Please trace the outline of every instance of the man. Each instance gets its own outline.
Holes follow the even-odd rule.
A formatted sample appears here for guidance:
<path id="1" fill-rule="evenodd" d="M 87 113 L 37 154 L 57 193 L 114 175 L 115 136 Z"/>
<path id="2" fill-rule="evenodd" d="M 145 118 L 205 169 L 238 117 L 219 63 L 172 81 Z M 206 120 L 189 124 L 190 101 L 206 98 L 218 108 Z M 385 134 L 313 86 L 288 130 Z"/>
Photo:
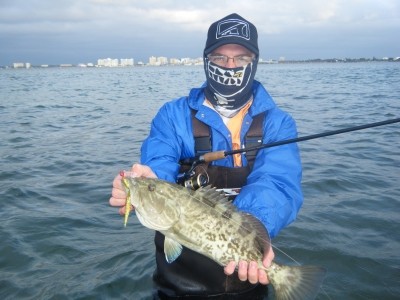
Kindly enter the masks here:
<path id="1" fill-rule="evenodd" d="M 202 87 L 192 89 L 187 97 L 183 97 L 167 103 L 162 107 L 152 122 L 150 134 L 142 145 L 141 164 L 134 164 L 131 171 L 135 176 L 157 177 L 175 183 L 181 168 L 179 162 L 200 153 L 196 141 L 195 132 L 202 123 L 209 131 L 210 151 L 238 149 L 249 145 L 246 135 L 252 123 L 260 127 L 262 143 L 269 143 L 297 137 L 296 123 L 289 115 L 278 108 L 262 85 L 254 79 L 259 56 L 257 31 L 254 25 L 237 14 L 231 14 L 216 22 L 210 26 L 204 52 L 204 63 L 206 82 Z M 303 201 L 301 186 L 301 165 L 299 152 L 296 143 L 283 146 L 259 150 L 255 158 L 246 153 L 236 154 L 214 162 L 203 168 L 210 178 L 210 183 L 218 188 L 242 188 L 233 203 L 238 209 L 251 214 L 263 223 L 272 237 L 276 236 L 279 231 L 295 219 Z M 166 262 L 163 251 L 164 236 L 157 232 L 155 238 L 157 268 L 154 275 L 154 280 L 159 291 L 158 296 L 163 299 L 192 296 L 223 299 L 262 299 L 266 292 L 266 286 L 268 279 L 263 271 L 258 270 L 255 262 L 240 261 L 237 267 L 235 261 L 222 268 L 214 262 L 186 248 L 178 259 L 170 264 Z M 120 213 L 124 213 L 124 203 L 126 195 L 121 185 L 121 177 L 117 176 L 114 180 L 110 205 L 121 206 Z M 267 268 L 274 257 L 272 248 L 264 256 L 263 263 Z"/>

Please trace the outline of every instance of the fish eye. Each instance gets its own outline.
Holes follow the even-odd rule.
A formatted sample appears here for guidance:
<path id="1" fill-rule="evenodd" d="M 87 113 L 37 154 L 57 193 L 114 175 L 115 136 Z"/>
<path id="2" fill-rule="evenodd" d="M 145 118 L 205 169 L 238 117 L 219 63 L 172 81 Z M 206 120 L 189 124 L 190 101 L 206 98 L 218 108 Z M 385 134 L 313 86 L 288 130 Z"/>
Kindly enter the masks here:
<path id="1" fill-rule="evenodd" d="M 149 184 L 148 187 L 148 189 L 150 192 L 155 191 L 156 187 L 154 184 Z"/>

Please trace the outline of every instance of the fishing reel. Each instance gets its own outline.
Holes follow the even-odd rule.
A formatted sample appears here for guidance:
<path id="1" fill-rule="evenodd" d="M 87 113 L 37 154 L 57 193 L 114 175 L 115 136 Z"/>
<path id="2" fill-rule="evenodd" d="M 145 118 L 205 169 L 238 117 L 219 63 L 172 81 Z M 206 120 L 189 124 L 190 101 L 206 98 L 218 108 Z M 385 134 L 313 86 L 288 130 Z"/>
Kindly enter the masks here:
<path id="1" fill-rule="evenodd" d="M 194 190 L 196 190 L 201 187 L 205 187 L 208 183 L 209 181 L 207 175 L 203 174 L 198 174 L 191 177 L 183 182 L 183 186 L 184 186 L 189 189 Z"/>
<path id="2" fill-rule="evenodd" d="M 187 188 L 192 190 L 196 190 L 209 184 L 209 177 L 207 173 L 205 168 L 202 166 L 195 165 L 193 164 L 190 168 L 190 169 L 185 172 L 179 174 L 177 179 L 177 183 Z"/>

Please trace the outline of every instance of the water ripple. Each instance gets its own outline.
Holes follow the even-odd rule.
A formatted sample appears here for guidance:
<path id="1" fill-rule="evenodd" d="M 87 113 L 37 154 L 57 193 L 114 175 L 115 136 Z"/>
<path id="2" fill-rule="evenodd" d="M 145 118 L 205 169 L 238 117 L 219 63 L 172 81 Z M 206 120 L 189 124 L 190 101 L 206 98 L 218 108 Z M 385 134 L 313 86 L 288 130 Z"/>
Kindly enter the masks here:
<path id="1" fill-rule="evenodd" d="M 153 232 L 143 228 L 133 215 L 127 228 L 123 228 L 121 216 L 108 204 L 113 176 L 139 159 L 141 143 L 148 133 L 151 120 L 165 101 L 187 94 L 190 87 L 201 85 L 204 80 L 204 69 L 196 67 L 181 68 L 59 69 L 1 70 L 0 139 L 0 200 L 0 299 L 151 299 L 154 258 Z M 400 293 L 398 281 L 400 266 L 398 251 L 400 244 L 399 234 L 400 180 L 399 124 L 392 125 L 299 143 L 304 168 L 303 183 L 305 202 L 297 219 L 274 240 L 274 245 L 301 263 L 322 265 L 329 270 L 323 289 L 331 299 L 396 299 Z M 296 119 L 301 136 L 400 117 L 400 65 L 394 63 L 322 64 L 295 64 L 259 65 L 257 77 L 265 85 L 278 104 Z M 286 263 L 295 263 L 277 250 L 277 259 Z M 328 299 L 322 292 L 318 299 Z"/>

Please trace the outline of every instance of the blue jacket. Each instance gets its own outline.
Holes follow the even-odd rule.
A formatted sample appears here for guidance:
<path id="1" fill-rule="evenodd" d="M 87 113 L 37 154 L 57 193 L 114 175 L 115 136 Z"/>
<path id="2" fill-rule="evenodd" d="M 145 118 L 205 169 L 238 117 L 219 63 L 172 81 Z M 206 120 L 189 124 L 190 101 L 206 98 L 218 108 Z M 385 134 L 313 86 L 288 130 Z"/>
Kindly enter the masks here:
<path id="1" fill-rule="evenodd" d="M 279 231 L 294 220 L 303 202 L 301 186 L 301 177 L 302 171 L 299 150 L 295 143 L 286 145 L 264 149 L 258 152 L 253 169 L 247 179 L 247 183 L 233 202 L 239 209 L 255 216 L 266 226 L 271 237 L 276 236 Z M 184 158 L 194 157 L 194 139 L 192 131 L 191 114 L 190 107 L 198 111 L 196 117 L 211 127 L 211 131 L 213 151 L 232 149 L 230 133 L 218 113 L 203 104 L 205 98 L 202 88 L 191 89 L 189 96 L 180 98 L 164 104 L 152 122 L 149 136 L 144 142 L 141 149 L 141 163 L 149 166 L 160 179 L 175 182 L 180 168 L 179 161 Z M 265 112 L 263 144 L 294 138 L 297 136 L 296 124 L 290 115 L 278 108 L 268 93 L 259 82 L 254 80 L 253 89 L 254 100 L 243 122 L 241 133 L 241 139 L 243 140 L 255 115 Z M 213 162 L 214 165 L 233 167 L 233 158 L 229 156 L 224 159 Z M 243 153 L 242 158 L 243 165 L 248 164 Z"/>

